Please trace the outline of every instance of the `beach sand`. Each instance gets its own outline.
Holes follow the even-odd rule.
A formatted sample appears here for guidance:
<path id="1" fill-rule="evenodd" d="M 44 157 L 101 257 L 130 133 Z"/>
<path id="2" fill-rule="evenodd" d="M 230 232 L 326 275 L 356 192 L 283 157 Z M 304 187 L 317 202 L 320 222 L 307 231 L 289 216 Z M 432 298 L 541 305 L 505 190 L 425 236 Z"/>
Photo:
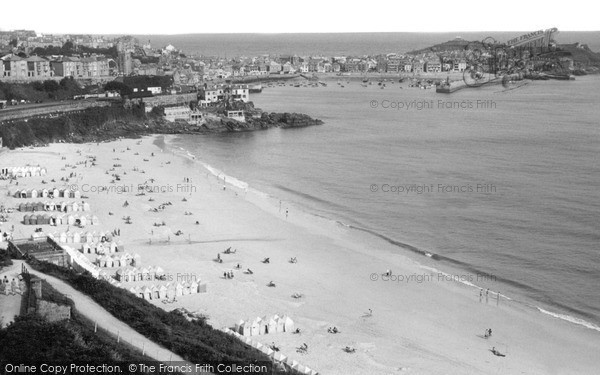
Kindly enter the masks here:
<path id="1" fill-rule="evenodd" d="M 323 374 L 596 374 L 600 365 L 600 332 L 559 320 L 504 299 L 496 306 L 495 294 L 479 302 L 479 289 L 444 279 L 422 267 L 414 257 L 378 238 L 303 212 L 285 202 L 265 196 L 250 189 L 236 188 L 212 175 L 198 162 L 176 149 L 157 147 L 154 136 L 140 139 L 96 144 L 53 144 L 44 148 L 16 150 L 0 154 L 0 165 L 5 166 L 41 165 L 48 169 L 48 176 L 20 178 L 18 186 L 1 180 L 0 192 L 4 206 L 13 207 L 26 200 L 9 197 L 8 192 L 20 188 L 65 187 L 76 184 L 101 224 L 82 230 L 110 231 L 119 227 L 126 252 L 140 254 L 143 266 L 161 266 L 171 281 L 195 279 L 207 284 L 207 293 L 179 297 L 176 303 L 151 302 L 168 311 L 179 307 L 207 315 L 214 328 L 233 327 L 238 320 L 280 314 L 290 315 L 301 334 L 279 333 L 253 337 L 260 343 L 278 345 L 282 353 Z M 2 232 L 15 225 L 14 238 L 28 237 L 39 227 L 52 234 L 67 227 L 26 226 L 20 224 L 23 214 L 15 211 L 8 222 L 1 224 Z M 164 191 L 137 195 L 137 186 L 153 178 L 153 187 Z M 251 276 L 235 269 L 233 279 L 224 279 L 222 274 L 238 265 L 255 271 Z M 64 167 L 85 160 L 87 155 L 97 156 L 97 166 Z M 382 275 L 388 268 L 402 282 L 384 281 Z M 309 347 L 306 355 L 295 352 L 304 342 Z M 486 339 L 482 336 L 487 328 L 493 328 L 493 337 Z M 72 172 L 78 175 L 65 183 L 59 180 Z M 166 202 L 172 203 L 159 212 L 149 211 Z M 490 351 L 493 346 L 507 357 L 496 357 Z M 112 187 L 110 192 L 94 192 L 98 186 Z M 341 331 L 337 334 L 328 333 L 327 328 L 335 326 Z M 342 351 L 347 345 L 357 349 L 353 354 Z M 237 250 L 235 254 L 222 254 L 227 247 Z M 112 173 L 118 173 L 121 179 L 112 184 Z M 133 224 L 125 224 L 123 216 L 130 216 Z M 49 181 L 53 178 L 58 182 L 42 185 L 41 180 Z M 298 257 L 296 265 L 289 262 L 290 257 Z M 301 299 L 291 298 L 294 293 L 303 294 Z M 163 221 L 165 226 L 155 227 L 153 223 Z M 214 260 L 220 252 L 223 264 Z M 270 264 L 260 262 L 266 257 L 270 258 Z M 271 280 L 277 287 L 267 287 Z M 365 315 L 371 308 L 372 316 Z"/>

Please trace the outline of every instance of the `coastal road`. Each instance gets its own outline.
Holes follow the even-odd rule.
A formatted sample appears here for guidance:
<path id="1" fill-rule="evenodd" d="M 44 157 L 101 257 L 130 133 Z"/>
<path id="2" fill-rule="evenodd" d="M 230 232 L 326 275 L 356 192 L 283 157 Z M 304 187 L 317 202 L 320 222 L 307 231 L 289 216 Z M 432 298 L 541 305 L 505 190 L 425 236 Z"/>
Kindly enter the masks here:
<path id="1" fill-rule="evenodd" d="M 59 292 L 66 295 L 74 301 L 77 311 L 90 320 L 96 322 L 98 326 L 106 330 L 115 334 L 119 334 L 122 340 L 127 342 L 141 351 L 145 350 L 146 355 L 155 360 L 165 363 L 172 361 L 180 362 L 177 365 L 187 364 L 195 368 L 195 366 L 185 360 L 181 357 L 174 353 L 151 341 L 123 322 L 116 318 L 88 296 L 75 289 L 67 283 L 52 276 L 37 271 L 27 267 L 30 273 L 46 281 Z M 22 261 L 14 260 L 16 266 L 21 267 Z M 197 373 L 200 374 L 209 374 L 207 373 Z"/>

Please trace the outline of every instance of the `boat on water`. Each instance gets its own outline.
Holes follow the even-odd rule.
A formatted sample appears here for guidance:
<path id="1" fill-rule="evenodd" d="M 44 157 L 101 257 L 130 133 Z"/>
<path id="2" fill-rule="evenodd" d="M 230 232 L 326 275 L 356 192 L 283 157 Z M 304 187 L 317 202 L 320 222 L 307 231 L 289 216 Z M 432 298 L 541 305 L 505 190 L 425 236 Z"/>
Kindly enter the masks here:
<path id="1" fill-rule="evenodd" d="M 320 81 L 317 82 L 322 86 L 326 87 L 328 85 L 324 82 Z"/>
<path id="2" fill-rule="evenodd" d="M 252 85 L 248 85 L 249 91 L 249 93 L 261 93 L 263 88 L 262 85 L 263 84 L 250 84 Z"/>

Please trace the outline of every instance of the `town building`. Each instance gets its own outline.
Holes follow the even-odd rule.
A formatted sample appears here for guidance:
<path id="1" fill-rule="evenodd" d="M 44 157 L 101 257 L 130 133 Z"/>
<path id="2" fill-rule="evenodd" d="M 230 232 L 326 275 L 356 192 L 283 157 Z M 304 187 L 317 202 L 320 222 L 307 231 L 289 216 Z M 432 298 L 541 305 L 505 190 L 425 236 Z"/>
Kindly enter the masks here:
<path id="1" fill-rule="evenodd" d="M 124 75 L 130 75 L 133 71 L 133 61 L 131 55 L 131 53 L 127 52 L 120 52 L 118 56 L 118 61 L 119 73 L 123 74 Z"/>

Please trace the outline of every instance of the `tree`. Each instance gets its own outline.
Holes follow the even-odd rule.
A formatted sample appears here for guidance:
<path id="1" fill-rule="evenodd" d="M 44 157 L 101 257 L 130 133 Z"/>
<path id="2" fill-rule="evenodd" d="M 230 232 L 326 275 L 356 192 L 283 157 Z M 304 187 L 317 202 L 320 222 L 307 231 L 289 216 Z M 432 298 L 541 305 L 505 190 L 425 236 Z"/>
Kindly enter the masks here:
<path id="1" fill-rule="evenodd" d="M 61 49 L 61 54 L 66 55 L 71 55 L 74 51 L 74 45 L 72 41 L 68 40 L 68 41 L 64 43 Z"/>
<path id="2" fill-rule="evenodd" d="M 116 81 L 112 81 L 107 83 L 104 87 L 105 92 L 106 91 L 117 91 L 120 93 L 121 97 L 124 97 L 131 94 L 132 93 L 132 89 L 128 86 L 121 82 Z"/>

